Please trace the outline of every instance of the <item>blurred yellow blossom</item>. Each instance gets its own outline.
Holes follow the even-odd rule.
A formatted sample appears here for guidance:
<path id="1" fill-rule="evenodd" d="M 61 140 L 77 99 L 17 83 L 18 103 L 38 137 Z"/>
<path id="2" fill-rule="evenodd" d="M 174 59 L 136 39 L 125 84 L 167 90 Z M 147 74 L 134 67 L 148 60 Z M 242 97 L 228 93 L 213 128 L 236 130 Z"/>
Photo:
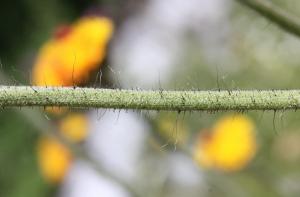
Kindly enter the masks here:
<path id="1" fill-rule="evenodd" d="M 223 118 L 216 123 L 213 128 L 211 133 L 201 134 L 198 140 L 194 154 L 195 160 L 202 166 L 208 168 L 214 168 L 225 171 L 236 171 L 241 169 L 245 167 L 253 157 L 255 155 L 257 148 L 255 132 L 254 126 L 251 120 L 245 116 L 241 115 L 236 115 L 234 116 L 228 116 Z"/>
<path id="2" fill-rule="evenodd" d="M 70 114 L 60 121 L 59 129 L 63 136 L 67 139 L 71 141 L 76 143 L 80 142 L 86 138 L 88 130 L 88 122 L 87 117 L 83 114 L 78 113 L 74 114 Z"/>
<path id="3" fill-rule="evenodd" d="M 62 144 L 57 140 L 53 138 L 43 137 L 39 140 L 37 149 L 38 153 L 38 162 L 41 171 L 46 180 L 53 183 L 58 183 L 62 181 L 70 166 L 72 162 L 72 158 L 70 150 Z M 61 120 L 59 124 L 59 131 L 62 135 L 65 138 L 71 142 L 78 143 L 85 139 L 88 131 L 88 124 L 87 117 L 83 114 L 78 113 L 74 113 L 68 115 Z"/>
<path id="4" fill-rule="evenodd" d="M 113 32 L 113 24 L 110 18 L 90 16 L 88 17 L 84 17 L 71 26 L 64 26 L 58 29 L 56 36 L 44 44 L 44 45 L 40 50 L 36 62 L 34 66 L 32 79 L 34 85 L 45 86 L 71 86 L 75 84 L 80 84 L 86 82 L 91 71 L 95 70 L 103 60 L 106 54 L 106 48 Z"/>
<path id="5" fill-rule="evenodd" d="M 41 172 L 47 181 L 48 181 L 52 183 L 58 183 L 63 180 L 64 177 L 66 173 L 70 166 L 72 158 L 70 151 L 63 145 L 61 144 L 56 140 L 52 138 L 47 137 L 43 137 L 39 139 L 37 150 L 38 148 L 38 162 Z"/>

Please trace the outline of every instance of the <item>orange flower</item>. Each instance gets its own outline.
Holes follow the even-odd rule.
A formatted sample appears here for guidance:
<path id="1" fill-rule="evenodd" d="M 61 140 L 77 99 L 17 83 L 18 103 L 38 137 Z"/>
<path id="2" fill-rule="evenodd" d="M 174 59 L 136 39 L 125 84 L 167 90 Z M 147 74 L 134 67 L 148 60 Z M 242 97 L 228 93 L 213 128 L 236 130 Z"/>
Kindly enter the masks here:
<path id="1" fill-rule="evenodd" d="M 217 122 L 212 131 L 212 133 L 208 133 L 205 135 L 200 135 L 195 151 L 194 155 L 195 159 L 201 166 L 209 168 L 214 168 L 219 169 L 225 171 L 234 171 L 239 170 L 245 167 L 254 156 L 256 152 L 257 146 L 256 142 L 254 126 L 252 122 L 245 116 L 238 115 L 236 116 L 229 116 L 222 119 Z"/>
<path id="2" fill-rule="evenodd" d="M 63 145 L 56 141 L 56 139 L 43 137 L 39 140 L 38 145 L 38 163 L 40 167 L 41 172 L 46 179 L 47 180 L 52 183 L 58 183 L 62 181 L 65 176 L 66 173 L 70 166 L 72 158 L 70 151 Z"/>
<path id="3" fill-rule="evenodd" d="M 33 81 L 34 85 L 45 86 L 70 86 L 83 83 L 87 81 L 90 72 L 96 69 L 103 60 L 106 54 L 106 47 L 112 35 L 113 29 L 113 24 L 110 19 L 103 17 L 84 17 L 70 27 L 63 27 L 58 30 L 55 37 L 48 41 L 44 45 L 40 50 L 35 64 L 33 70 Z"/>

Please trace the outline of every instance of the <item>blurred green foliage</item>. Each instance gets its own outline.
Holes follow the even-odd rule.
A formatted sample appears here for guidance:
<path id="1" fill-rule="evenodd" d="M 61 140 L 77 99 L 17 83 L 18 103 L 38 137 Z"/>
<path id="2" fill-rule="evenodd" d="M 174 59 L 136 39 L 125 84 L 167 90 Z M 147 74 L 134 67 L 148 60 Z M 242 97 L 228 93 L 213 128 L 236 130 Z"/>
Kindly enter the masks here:
<path id="1" fill-rule="evenodd" d="M 32 196 L 50 196 L 51 192 L 53 189 L 44 182 L 38 171 L 35 154 L 36 152 L 36 141 L 38 133 L 32 125 L 26 122 L 23 117 L 14 111 L 10 110 L 2 110 L 0 114 L 0 126 L 1 124 L 0 134 L 0 196 L 11 196 L 20 197 L 25 195 Z M 49 195 L 45 194 L 49 193 Z"/>

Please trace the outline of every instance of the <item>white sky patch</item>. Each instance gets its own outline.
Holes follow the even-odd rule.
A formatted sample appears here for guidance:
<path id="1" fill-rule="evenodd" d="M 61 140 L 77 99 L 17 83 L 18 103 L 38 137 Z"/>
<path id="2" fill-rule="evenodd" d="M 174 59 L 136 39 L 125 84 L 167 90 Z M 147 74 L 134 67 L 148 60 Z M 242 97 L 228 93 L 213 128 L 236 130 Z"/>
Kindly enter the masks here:
<path id="1" fill-rule="evenodd" d="M 135 113 L 122 111 L 118 112 L 106 111 L 99 121 L 97 118 L 97 113 L 92 113 L 90 117 L 91 125 L 92 130 L 87 140 L 86 147 L 91 156 L 100 162 L 109 172 L 114 174 L 125 180 L 130 181 L 134 179 L 137 175 L 136 169 L 138 165 L 140 156 L 144 150 L 145 140 L 149 130 L 148 125 Z"/>
<path id="2" fill-rule="evenodd" d="M 121 80 L 123 87 L 130 88 L 136 87 L 145 88 L 159 88 L 158 80 L 162 83 L 168 83 L 171 78 L 173 73 L 181 59 L 185 49 L 184 46 L 187 31 L 192 30 L 199 34 L 199 39 L 202 40 L 205 46 L 213 45 L 215 49 L 214 56 L 223 55 L 225 50 L 222 42 L 223 36 L 226 32 L 224 26 L 226 26 L 226 10 L 228 2 L 223 0 L 191 0 L 187 1 L 177 0 L 151 0 L 148 4 L 145 9 L 141 11 L 134 17 L 125 22 L 112 47 L 110 58 L 113 67 L 121 72 Z M 207 48 L 207 55 L 210 59 L 212 49 Z M 215 60 L 220 60 L 216 56 Z"/>

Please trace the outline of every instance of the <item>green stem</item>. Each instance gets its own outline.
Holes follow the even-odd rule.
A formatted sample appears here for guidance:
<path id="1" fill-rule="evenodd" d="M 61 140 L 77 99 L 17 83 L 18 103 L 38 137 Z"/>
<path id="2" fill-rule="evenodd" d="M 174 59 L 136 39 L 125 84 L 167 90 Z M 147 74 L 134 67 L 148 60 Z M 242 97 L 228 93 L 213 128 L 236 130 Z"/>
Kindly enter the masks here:
<path id="1" fill-rule="evenodd" d="M 254 90 L 216 91 L 153 91 L 131 90 L 105 89 L 83 88 L 59 87 L 48 87 L 20 86 L 2 86 L 0 89 L 0 107 L 14 107 L 37 106 L 57 106 L 73 108 L 100 108 L 123 109 L 154 110 L 183 111 L 190 111 L 205 110 L 209 111 L 222 110 L 273 110 L 296 109 L 300 108 L 300 90 Z"/>
<path id="2" fill-rule="evenodd" d="M 275 23 L 283 29 L 289 32 L 298 36 L 300 36 L 300 19 L 297 17 L 289 13 L 285 10 L 275 5 L 269 1 L 267 0 L 236 0 L 254 10 L 266 18 L 270 20 Z"/>

